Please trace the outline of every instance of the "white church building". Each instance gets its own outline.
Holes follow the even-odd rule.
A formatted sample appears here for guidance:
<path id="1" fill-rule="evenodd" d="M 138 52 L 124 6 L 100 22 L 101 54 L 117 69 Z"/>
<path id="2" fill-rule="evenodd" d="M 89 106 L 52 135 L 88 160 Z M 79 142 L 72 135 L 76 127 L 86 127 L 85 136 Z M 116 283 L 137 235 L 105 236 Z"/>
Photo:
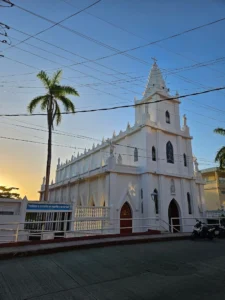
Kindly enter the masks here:
<path id="1" fill-rule="evenodd" d="M 171 231 L 171 224 L 175 225 L 174 230 L 191 231 L 191 225 L 195 224 L 194 218 L 204 217 L 204 183 L 198 168 L 197 159 L 193 157 L 190 133 L 185 114 L 183 118 L 183 124 L 180 126 L 179 95 L 171 96 L 156 62 L 154 62 L 149 75 L 147 85 L 141 100 L 135 99 L 135 123 L 132 127 L 128 122 L 126 130 L 116 133 L 109 139 L 105 140 L 80 154 L 63 163 L 58 160 L 55 182 L 50 185 L 49 202 L 54 203 L 73 203 L 77 207 L 104 207 L 109 209 L 109 223 L 113 228 L 111 233 L 148 231 L 149 229 L 164 228 Z M 42 201 L 45 187 L 43 182 L 40 193 L 40 200 Z"/>

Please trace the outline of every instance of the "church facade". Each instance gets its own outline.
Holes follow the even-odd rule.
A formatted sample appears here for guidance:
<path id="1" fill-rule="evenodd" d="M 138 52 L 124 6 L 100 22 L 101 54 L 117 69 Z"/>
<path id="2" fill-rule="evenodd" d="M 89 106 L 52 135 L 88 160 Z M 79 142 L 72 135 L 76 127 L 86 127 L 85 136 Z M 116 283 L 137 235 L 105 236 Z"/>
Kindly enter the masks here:
<path id="1" fill-rule="evenodd" d="M 117 134 L 114 132 L 112 138 L 105 140 L 81 154 L 78 153 L 77 157 L 72 156 L 70 160 L 62 164 L 59 159 L 56 171 L 55 182 L 50 185 L 49 202 L 54 203 L 73 203 L 78 207 L 109 207 L 110 215 L 110 221 L 114 228 L 112 232 L 117 233 L 123 230 L 129 232 L 146 231 L 150 229 L 164 228 L 171 231 L 171 225 L 175 225 L 172 230 L 191 231 L 191 227 L 195 222 L 194 218 L 204 217 L 204 183 L 198 168 L 197 159 L 193 157 L 190 133 L 185 114 L 183 118 L 183 123 L 181 127 L 180 123 L 179 104 L 179 95 L 171 96 L 166 86 L 159 68 L 155 61 L 151 69 L 143 96 L 140 100 L 135 99 L 135 123 L 132 127 L 128 122 L 126 129 Z M 43 200 L 44 181 L 40 193 L 40 199 Z"/>

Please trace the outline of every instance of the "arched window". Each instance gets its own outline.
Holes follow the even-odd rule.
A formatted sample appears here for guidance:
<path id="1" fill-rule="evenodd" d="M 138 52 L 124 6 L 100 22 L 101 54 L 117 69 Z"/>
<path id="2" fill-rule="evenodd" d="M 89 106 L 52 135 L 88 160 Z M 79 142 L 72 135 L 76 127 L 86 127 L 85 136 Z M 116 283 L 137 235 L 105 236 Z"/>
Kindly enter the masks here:
<path id="1" fill-rule="evenodd" d="M 154 199 L 155 209 L 155 213 L 158 214 L 159 212 L 159 208 L 158 197 L 158 193 L 157 189 L 154 189 Z"/>
<path id="2" fill-rule="evenodd" d="M 165 114 L 166 119 L 166 123 L 170 124 L 170 114 L 167 110 Z"/>
<path id="3" fill-rule="evenodd" d="M 143 206 L 143 200 L 141 203 L 141 212 L 143 215 L 143 209 L 144 211 Z"/>
<path id="4" fill-rule="evenodd" d="M 141 189 L 141 199 L 143 199 L 143 189 Z"/>
<path id="5" fill-rule="evenodd" d="M 168 142 L 167 142 L 166 146 L 166 150 L 167 162 L 170 163 L 174 163 L 174 156 L 172 143 L 170 141 Z"/>
<path id="6" fill-rule="evenodd" d="M 138 161 L 138 150 L 136 147 L 134 150 L 134 162 Z"/>
<path id="7" fill-rule="evenodd" d="M 191 214 L 192 214 L 192 208 L 190 194 L 188 191 L 187 195 L 188 209 L 188 213 Z"/>
<path id="8" fill-rule="evenodd" d="M 184 162 L 184 166 L 187 167 L 187 158 L 185 152 L 183 155 Z"/>
<path id="9" fill-rule="evenodd" d="M 152 161 L 156 161 L 156 150 L 154 146 L 152 148 Z"/>

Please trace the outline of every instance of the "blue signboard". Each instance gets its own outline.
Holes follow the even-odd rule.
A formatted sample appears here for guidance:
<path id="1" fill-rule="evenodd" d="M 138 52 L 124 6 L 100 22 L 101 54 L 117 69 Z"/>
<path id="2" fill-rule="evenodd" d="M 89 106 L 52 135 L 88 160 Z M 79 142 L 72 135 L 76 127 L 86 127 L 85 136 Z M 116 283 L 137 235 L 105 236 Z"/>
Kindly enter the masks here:
<path id="1" fill-rule="evenodd" d="M 36 203 L 32 204 L 31 203 L 27 204 L 27 210 L 49 210 L 62 211 L 66 211 L 71 210 L 71 206 L 67 204 L 52 204 L 42 203 L 38 204 Z"/>

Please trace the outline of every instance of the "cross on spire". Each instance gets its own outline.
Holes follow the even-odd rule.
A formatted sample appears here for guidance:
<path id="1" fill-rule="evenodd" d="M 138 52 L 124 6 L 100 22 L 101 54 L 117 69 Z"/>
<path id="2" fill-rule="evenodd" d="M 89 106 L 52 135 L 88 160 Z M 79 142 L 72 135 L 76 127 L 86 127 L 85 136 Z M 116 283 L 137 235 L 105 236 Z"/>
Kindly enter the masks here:
<path id="1" fill-rule="evenodd" d="M 157 60 L 155 57 L 150 58 L 154 61 L 154 64 L 156 64 Z"/>

